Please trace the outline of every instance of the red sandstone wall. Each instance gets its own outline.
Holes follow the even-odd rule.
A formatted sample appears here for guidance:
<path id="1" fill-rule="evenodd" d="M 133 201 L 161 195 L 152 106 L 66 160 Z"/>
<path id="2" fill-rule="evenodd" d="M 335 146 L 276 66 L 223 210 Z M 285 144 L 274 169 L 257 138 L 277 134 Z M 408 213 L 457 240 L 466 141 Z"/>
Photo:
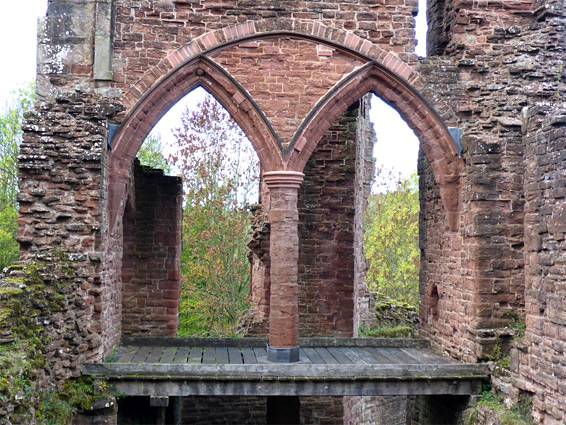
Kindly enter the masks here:
<path id="1" fill-rule="evenodd" d="M 533 189 L 525 178 L 523 156 L 531 143 L 543 145 L 544 139 L 530 138 L 528 131 L 538 131 L 523 120 L 523 109 L 540 101 L 555 102 L 561 90 L 559 68 L 564 62 L 564 6 L 562 1 L 430 0 L 431 53 L 444 55 L 421 61 L 420 71 L 429 83 L 421 91 L 433 104 L 443 98 L 464 132 L 463 200 L 458 231 L 449 235 L 437 188 L 429 171 L 424 170 L 423 260 L 423 295 L 427 294 L 423 310 L 424 334 L 454 355 L 473 360 L 484 357 L 494 345 L 497 328 L 506 324 L 505 314 L 510 311 L 522 313 L 524 302 L 527 306 L 527 340 L 537 345 L 526 349 L 515 385 L 538 394 L 534 402 L 537 418 L 550 424 L 563 414 L 558 401 L 566 391 L 551 380 L 562 341 L 561 277 L 550 272 L 560 248 L 559 230 L 537 232 L 528 220 L 540 220 L 559 198 L 543 188 Z M 19 238 L 24 259 L 49 260 L 54 249 L 72 255 L 77 281 L 78 323 L 86 336 L 81 336 L 81 358 L 100 359 L 118 340 L 117 330 L 120 322 L 120 223 L 110 236 L 105 207 L 108 183 L 105 179 L 107 123 L 120 123 L 127 111 L 166 70 L 154 68 L 163 58 L 199 35 L 252 19 L 264 30 L 302 26 L 319 20 L 331 29 L 347 29 L 414 64 L 414 24 L 415 0 L 398 0 L 369 5 L 366 1 L 299 2 L 261 1 L 217 2 L 116 0 L 112 61 L 115 81 L 93 80 L 95 25 L 95 3 L 49 0 L 49 12 L 40 41 L 38 73 L 38 109 L 26 125 L 20 165 L 22 180 Z M 524 293 L 523 233 L 527 226 L 527 297 Z M 541 196 L 549 205 L 525 204 L 524 194 Z M 555 176 L 550 164 L 543 161 L 544 178 Z M 531 244 L 535 233 L 548 245 Z"/>
<path id="2" fill-rule="evenodd" d="M 339 122 L 333 125 L 320 142 L 304 170 L 305 178 L 299 193 L 299 226 L 300 254 L 299 258 L 300 312 L 300 324 L 301 336 L 333 336 L 350 337 L 353 333 L 354 307 L 354 268 L 353 221 L 355 212 L 354 193 L 356 138 L 356 127 L 359 111 L 353 108 Z"/>
<path id="3" fill-rule="evenodd" d="M 354 237 L 361 241 L 363 234 L 363 215 L 373 172 L 372 148 L 375 136 L 367 117 L 369 97 L 346 113 L 339 122 L 332 126 L 318 145 L 304 171 L 305 178 L 299 193 L 299 238 L 300 248 L 299 271 L 299 292 L 300 336 L 352 336 L 355 331 L 354 290 L 364 291 L 365 260 L 361 246 L 355 247 Z M 252 246 L 252 297 L 258 313 L 254 320 L 260 321 L 268 314 L 269 292 L 269 280 L 264 271 L 269 270 L 269 229 L 261 219 L 261 213 L 258 209 L 258 220 Z"/>
<path id="4" fill-rule="evenodd" d="M 415 43 L 414 36 L 415 22 L 413 16 L 417 11 L 417 0 L 394 0 L 372 4 L 360 0 L 323 2 L 317 1 L 295 1 L 291 2 L 271 0 L 228 2 L 219 2 L 208 0 L 198 2 L 180 1 L 151 1 L 116 0 L 116 26 L 114 46 L 114 79 L 119 87 L 126 91 L 144 75 L 148 68 L 156 64 L 170 52 L 178 49 L 195 38 L 210 31 L 248 21 L 262 21 L 268 19 L 292 19 L 298 21 L 314 20 L 334 28 L 354 31 L 360 36 L 386 47 L 390 51 L 399 53 L 402 59 L 407 60 L 413 57 Z"/>
<path id="5" fill-rule="evenodd" d="M 525 208 L 526 214 L 525 238 L 526 312 L 527 331 L 524 339 L 512 354 L 512 368 L 514 372 L 511 381 L 515 390 L 510 393 L 512 398 L 528 397 L 532 400 L 534 417 L 537 422 L 548 424 L 562 424 L 566 419 L 566 407 L 564 403 L 566 396 L 566 368 L 564 362 L 566 347 L 566 273 L 564 262 L 566 247 L 565 241 L 566 229 L 566 188 L 564 156 L 566 152 L 566 110 L 558 103 L 531 108 L 526 115 L 529 134 L 526 138 L 525 156 L 526 160 Z"/>
<path id="6" fill-rule="evenodd" d="M 411 400 L 406 397 L 344 397 L 344 408 L 345 406 L 344 424 L 351 425 L 386 424 L 397 425 L 411 424 L 409 416 Z"/>
<path id="7" fill-rule="evenodd" d="M 353 71 L 364 65 L 366 61 L 352 56 L 332 47 L 307 40 L 299 40 L 288 37 L 247 42 L 213 53 L 210 57 L 235 77 L 268 117 L 284 148 L 288 148 L 296 131 L 319 100 L 341 80 Z"/>
<path id="8" fill-rule="evenodd" d="M 421 298 L 420 311 L 420 318 L 423 335 L 431 340 L 438 350 L 447 350 L 469 361 L 475 361 L 476 351 L 469 330 L 473 325 L 473 316 L 471 310 L 471 300 L 473 293 L 473 281 L 469 278 L 471 271 L 467 270 L 463 263 L 464 257 L 462 246 L 463 242 L 459 233 L 448 230 L 445 212 L 441 202 L 438 188 L 429 163 L 421 153 L 419 157 L 419 177 L 420 218 L 419 241 L 421 249 L 420 294 Z"/>
<path id="9" fill-rule="evenodd" d="M 181 258 L 182 188 L 180 178 L 164 176 L 161 170 L 152 170 L 136 164 L 134 168 L 133 197 L 129 202 L 124 217 L 124 253 L 122 265 L 123 290 L 122 295 L 122 334 L 130 336 L 177 336 L 180 292 L 180 262 Z"/>
<path id="10" fill-rule="evenodd" d="M 497 380 L 506 384 L 501 388 L 512 403 L 520 398 L 532 398 L 535 423 L 557 424 L 566 420 L 562 405 L 566 392 L 561 383 L 559 362 L 565 341 L 561 317 L 564 311 L 561 272 L 557 272 L 561 252 L 560 207 L 562 198 L 559 176 L 563 167 L 559 152 L 563 135 L 557 122 L 550 124 L 553 107 L 561 102 L 561 67 L 564 62 L 564 3 L 559 1 L 463 2 L 433 1 L 429 16 L 433 26 L 429 52 L 445 54 L 444 58 L 426 58 L 421 69 L 438 93 L 443 95 L 456 110 L 464 131 L 464 158 L 467 164 L 459 236 L 452 241 L 461 246 L 461 258 L 455 263 L 452 255 L 444 262 L 438 241 L 439 227 L 434 210 L 439 208 L 438 194 L 424 200 L 424 212 L 423 295 L 428 295 L 428 307 L 420 312 L 424 322 L 424 334 L 453 353 L 470 359 L 486 357 L 497 342 L 505 349 L 506 334 L 513 334 L 504 324 L 509 318 L 527 316 L 527 336 L 512 353 L 512 376 Z M 445 270 L 451 263 L 461 266 L 461 279 L 451 281 Z M 461 345 L 453 344 L 452 334 L 464 338 Z M 438 281 L 442 283 L 438 288 L 438 301 L 431 287 Z M 425 261 L 435 257 L 436 268 Z M 432 176 L 425 170 L 425 181 Z"/>
<path id="11" fill-rule="evenodd" d="M 354 273 L 354 293 L 353 336 L 358 336 L 358 332 L 361 325 L 371 327 L 375 320 L 375 309 L 373 300 L 369 293 L 365 278 L 368 265 L 365 257 L 364 244 L 365 228 L 364 230 L 365 213 L 375 173 L 375 160 L 373 156 L 374 145 L 377 141 L 373 126 L 369 120 L 370 96 L 365 96 L 360 104 L 360 113 L 357 120 L 356 151 L 356 174 L 354 184 L 354 206 L 355 210 L 353 224 Z"/>
<path id="12" fill-rule="evenodd" d="M 531 94 L 549 96 L 548 86 L 540 82 L 548 77 L 534 72 L 540 51 L 535 45 L 548 31 L 544 23 L 525 28 L 531 17 L 532 1 L 505 2 L 505 6 L 483 2 L 430 2 L 429 19 L 434 35 L 429 40 L 429 51 L 446 55 L 422 60 L 421 71 L 430 84 L 425 94 L 444 97 L 454 108 L 464 131 L 463 143 L 466 165 L 458 235 L 444 233 L 436 212 L 424 218 L 426 235 L 422 237 L 424 253 L 422 295 L 432 294 L 436 285 L 439 296 L 437 321 L 430 320 L 428 308 L 421 312 L 425 327 L 424 333 L 455 354 L 471 360 L 485 358 L 491 351 L 501 335 L 499 329 L 505 326 L 511 311 L 522 314 L 524 306 L 523 233 L 524 218 L 523 141 L 521 112 Z M 439 200 L 434 196 L 424 208 L 434 212 Z M 458 258 L 454 263 L 452 250 L 459 250 Z M 461 272 L 459 276 L 448 268 L 455 266 Z M 464 340 L 454 343 L 453 333 Z M 445 262 L 442 250 L 449 254 Z"/>

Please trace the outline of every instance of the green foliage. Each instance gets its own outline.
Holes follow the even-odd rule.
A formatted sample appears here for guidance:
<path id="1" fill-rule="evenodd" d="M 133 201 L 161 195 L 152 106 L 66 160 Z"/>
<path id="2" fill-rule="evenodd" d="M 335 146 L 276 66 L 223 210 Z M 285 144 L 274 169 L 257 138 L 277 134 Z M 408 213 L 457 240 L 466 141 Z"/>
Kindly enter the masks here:
<path id="1" fill-rule="evenodd" d="M 164 156 L 162 142 L 160 134 L 150 134 L 144 142 L 137 155 L 141 165 L 148 166 L 154 169 L 161 169 L 167 174 L 171 173 L 171 168 Z"/>
<path id="2" fill-rule="evenodd" d="M 368 330 L 364 329 L 360 329 L 360 336 L 363 337 L 386 338 L 410 338 L 415 337 L 413 329 L 409 326 L 393 326 L 395 327 L 381 328 L 373 328 Z"/>
<path id="3" fill-rule="evenodd" d="M 476 423 L 480 414 L 480 410 L 489 410 L 491 418 L 498 418 L 501 425 L 534 425 L 531 412 L 532 408 L 532 401 L 530 397 L 520 397 L 514 401 L 510 409 L 506 407 L 503 397 L 491 389 L 482 391 L 480 400 L 464 412 L 463 421 L 463 425 L 472 425 Z"/>
<path id="4" fill-rule="evenodd" d="M 375 307 L 376 321 L 373 328 L 369 329 L 362 326 L 359 330 L 359 336 L 364 337 L 397 338 L 414 338 L 418 337 L 418 314 L 416 308 L 406 303 L 391 300 L 377 293 Z"/>
<path id="5" fill-rule="evenodd" d="M 22 139 L 22 131 L 23 115 L 25 111 L 32 109 L 34 101 L 34 86 L 30 84 L 27 88 L 21 89 L 14 93 L 12 101 L 7 107 L 6 112 L 0 115 L 0 270 L 18 259 L 19 244 L 16 242 L 17 224 L 18 164 L 19 147 Z"/>
<path id="6" fill-rule="evenodd" d="M 367 280 L 369 288 L 392 299 L 405 302 L 412 306 L 417 307 L 419 303 L 419 293 L 418 288 L 420 264 L 420 252 L 418 242 L 418 218 L 419 214 L 418 183 L 417 176 L 413 175 L 408 179 L 398 181 L 393 188 L 386 192 L 371 195 L 366 213 L 365 253 L 370 265 L 367 275 Z"/>
<path id="7" fill-rule="evenodd" d="M 526 331 L 526 319 L 524 316 L 520 316 L 515 319 L 509 323 L 509 327 L 514 331 L 514 342 L 517 343 L 522 341 L 525 335 Z"/>
<path id="8" fill-rule="evenodd" d="M 185 192 L 183 234 L 182 273 L 182 287 L 179 336 L 200 335 L 231 335 L 245 312 L 249 307 L 249 283 L 250 275 L 247 244 L 251 235 L 250 214 L 244 203 L 257 187 L 259 169 L 257 157 L 242 132 L 221 105 L 208 96 L 194 111 L 186 110 L 181 119 L 181 125 L 175 132 L 178 148 L 177 153 L 170 159 L 183 178 Z"/>
<path id="9" fill-rule="evenodd" d="M 565 67 L 561 66 L 557 69 L 556 73 L 557 75 L 556 80 L 557 78 L 557 86 L 556 90 L 555 95 L 558 100 L 560 100 L 561 96 L 560 92 L 563 75 L 564 68 Z"/>
<path id="10" fill-rule="evenodd" d="M 49 317 L 69 307 L 67 296 L 71 286 L 67 278 L 70 264 L 63 254 L 53 253 L 54 261 L 47 266 L 31 265 L 10 266 L 8 271 L 12 277 L 0 280 L 0 334 L 3 340 L 0 346 L 0 411 L 7 411 L 9 423 L 26 423 L 65 424 L 71 423 L 72 416 L 77 412 L 89 410 L 93 402 L 104 395 L 94 395 L 94 388 L 90 380 L 83 378 L 66 381 L 60 388 L 45 389 L 45 375 L 54 366 L 48 361 L 47 350 L 49 338 L 40 317 Z M 48 281 L 44 280 L 43 276 L 49 276 Z"/>
<path id="11" fill-rule="evenodd" d="M 488 360 L 493 361 L 497 361 L 502 359 L 503 355 L 502 349 L 499 343 L 496 343 L 491 354 L 486 354 L 485 356 Z"/>

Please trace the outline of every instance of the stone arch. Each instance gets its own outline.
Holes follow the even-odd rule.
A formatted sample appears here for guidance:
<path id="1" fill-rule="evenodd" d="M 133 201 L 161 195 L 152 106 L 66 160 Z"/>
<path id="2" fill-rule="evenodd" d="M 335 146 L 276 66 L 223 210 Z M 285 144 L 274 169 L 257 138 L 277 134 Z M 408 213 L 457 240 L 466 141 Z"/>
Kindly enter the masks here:
<path id="1" fill-rule="evenodd" d="M 392 53 L 350 32 L 326 26 L 320 23 L 290 19 L 251 21 L 205 33 L 169 55 L 147 72 L 124 96 L 129 113 L 117 138 L 117 144 L 135 134 L 146 134 L 164 112 L 183 96 L 178 91 L 187 93 L 200 84 L 210 91 L 224 87 L 213 94 L 234 117 L 249 137 L 258 153 L 264 171 L 301 171 L 325 130 L 355 101 L 368 92 L 373 92 L 396 109 L 418 136 L 425 152 L 433 167 L 451 230 L 457 230 L 460 201 L 460 177 L 464 162 L 456 156 L 457 148 L 446 126 L 446 121 L 455 124 L 455 114 L 445 102 L 437 101 L 434 109 L 417 90 L 427 86 L 416 71 Z M 333 46 L 365 59 L 368 65 L 345 79 L 314 108 L 295 136 L 291 147 L 284 153 L 275 134 L 260 110 L 248 94 L 224 70 L 205 58 L 207 54 L 229 45 L 260 38 L 273 37 L 278 35 L 305 38 Z M 120 161 L 122 170 L 131 162 L 143 140 L 135 140 L 123 159 L 117 148 L 110 161 L 111 166 Z M 196 63 L 205 64 L 212 73 L 197 77 L 198 82 L 187 91 L 188 83 L 182 80 L 195 73 Z M 114 223 L 119 201 L 110 188 L 111 196 L 109 201 L 110 223 Z M 170 101 L 169 106 L 161 106 L 151 113 L 148 106 L 153 101 Z M 127 131 L 130 126 L 135 126 L 136 130 Z"/>
<path id="2" fill-rule="evenodd" d="M 447 213 L 450 229 L 456 231 L 458 224 L 460 197 L 460 179 L 464 163 L 457 155 L 457 147 L 444 121 L 414 87 L 390 69 L 374 61 L 347 78 L 317 105 L 294 138 L 293 143 L 286 153 L 288 170 L 301 172 L 321 137 L 331 124 L 343 114 L 350 105 L 369 92 L 374 93 L 399 112 L 402 117 L 419 138 L 422 147 L 433 168 L 436 181 L 439 185 L 442 201 Z"/>
<path id="3" fill-rule="evenodd" d="M 283 169 L 284 158 L 273 131 L 265 118 L 244 90 L 220 68 L 210 61 L 200 57 L 181 66 L 147 93 L 129 113 L 113 141 L 113 150 L 109 159 L 109 187 L 108 208 L 109 224 L 112 229 L 123 208 L 123 197 L 133 161 L 145 139 L 153 127 L 166 112 L 184 96 L 200 85 L 216 98 L 234 118 L 251 141 L 263 167 L 267 170 Z"/>
<path id="4" fill-rule="evenodd" d="M 412 68 L 394 54 L 382 48 L 368 40 L 360 37 L 349 31 L 327 26 L 319 22 L 290 18 L 280 18 L 245 22 L 208 32 L 196 38 L 186 45 L 170 53 L 156 65 L 149 69 L 139 81 L 133 85 L 124 98 L 128 109 L 134 106 L 140 99 L 158 80 L 185 63 L 200 56 L 231 44 L 239 43 L 253 38 L 272 37 L 276 35 L 287 35 L 306 38 L 343 49 L 386 67 L 400 76 L 408 83 L 420 88 L 423 84 L 418 72 Z M 447 122 L 455 117 L 451 108 L 441 99 L 436 106 L 442 117 Z"/>
<path id="5" fill-rule="evenodd" d="M 281 18 L 245 22 L 208 32 L 194 39 L 188 44 L 169 54 L 156 65 L 149 69 L 139 81 L 133 85 L 125 96 L 127 108 L 134 106 L 139 100 L 160 78 L 188 61 L 227 45 L 242 42 L 253 38 L 277 35 L 277 34 L 304 37 L 320 41 L 324 43 L 341 47 L 367 58 L 381 62 L 388 62 L 389 66 L 409 71 L 406 74 L 411 74 L 410 68 L 402 61 L 393 54 L 384 50 L 371 42 L 345 30 L 329 27 L 321 23 L 290 18 Z M 416 77 L 416 73 L 412 73 L 411 77 Z"/>

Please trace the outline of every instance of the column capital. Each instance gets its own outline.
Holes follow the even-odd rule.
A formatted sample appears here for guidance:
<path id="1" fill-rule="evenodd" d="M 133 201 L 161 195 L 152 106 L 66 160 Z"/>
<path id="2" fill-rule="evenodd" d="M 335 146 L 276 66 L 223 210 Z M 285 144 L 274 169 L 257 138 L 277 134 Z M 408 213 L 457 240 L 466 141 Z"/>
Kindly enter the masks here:
<path id="1" fill-rule="evenodd" d="M 276 188 L 294 188 L 299 189 L 303 181 L 304 175 L 303 173 L 294 171 L 272 171 L 270 172 L 265 172 L 263 175 L 264 182 L 265 182 L 269 189 Z"/>

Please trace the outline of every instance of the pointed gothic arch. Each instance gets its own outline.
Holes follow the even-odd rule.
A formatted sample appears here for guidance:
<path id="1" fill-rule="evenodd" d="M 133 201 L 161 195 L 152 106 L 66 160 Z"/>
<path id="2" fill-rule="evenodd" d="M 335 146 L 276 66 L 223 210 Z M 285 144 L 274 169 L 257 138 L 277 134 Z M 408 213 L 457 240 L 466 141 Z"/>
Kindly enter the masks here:
<path id="1" fill-rule="evenodd" d="M 124 207 L 123 197 L 133 162 L 146 137 L 154 126 L 169 109 L 188 93 L 200 86 L 216 98 L 235 120 L 250 140 L 263 166 L 269 169 L 283 168 L 284 159 L 277 138 L 265 117 L 244 90 L 224 71 L 206 58 L 199 57 L 174 71 L 147 93 L 130 112 L 113 140 L 113 150 L 110 155 L 108 168 L 110 181 L 108 203 L 109 226 L 113 228 Z"/>
<path id="2" fill-rule="evenodd" d="M 352 104 L 368 93 L 374 93 L 397 111 L 417 136 L 424 151 L 433 168 L 436 181 L 439 185 L 442 201 L 447 213 L 450 229 L 456 231 L 458 224 L 458 216 L 460 201 L 460 179 L 464 162 L 458 156 L 458 148 L 444 121 L 435 110 L 417 90 L 393 71 L 378 63 L 372 62 L 344 80 L 322 100 L 318 103 L 295 136 L 292 145 L 286 153 L 288 169 L 301 172 L 323 134 L 348 108 Z"/>

